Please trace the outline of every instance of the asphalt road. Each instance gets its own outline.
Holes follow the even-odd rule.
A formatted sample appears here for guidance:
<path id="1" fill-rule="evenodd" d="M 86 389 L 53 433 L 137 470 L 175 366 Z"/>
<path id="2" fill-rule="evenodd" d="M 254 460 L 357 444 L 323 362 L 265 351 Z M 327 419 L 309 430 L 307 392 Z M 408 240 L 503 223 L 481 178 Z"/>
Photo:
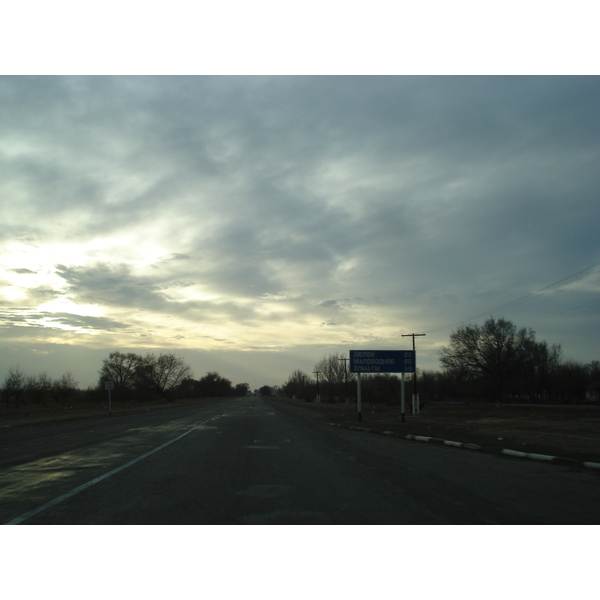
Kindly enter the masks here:
<path id="1" fill-rule="evenodd" d="M 0 523 L 27 524 L 600 524 L 597 500 L 600 495 L 600 474 L 565 467 L 386 437 L 328 426 L 303 409 L 259 398 L 241 398 L 122 417 L 0 432 Z"/>

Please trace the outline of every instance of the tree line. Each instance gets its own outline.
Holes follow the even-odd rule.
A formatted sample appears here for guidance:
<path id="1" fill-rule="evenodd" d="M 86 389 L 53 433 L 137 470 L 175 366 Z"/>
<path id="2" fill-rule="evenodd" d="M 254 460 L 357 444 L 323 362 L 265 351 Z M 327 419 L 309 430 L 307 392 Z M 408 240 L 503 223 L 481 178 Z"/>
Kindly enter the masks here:
<path id="1" fill-rule="evenodd" d="M 239 383 L 234 386 L 230 380 L 213 371 L 208 373 L 199 380 L 195 380 L 190 366 L 180 357 L 172 353 L 158 354 L 149 353 L 144 356 L 131 353 L 112 352 L 107 359 L 103 360 L 99 375 L 99 387 L 104 387 L 104 382 L 113 380 L 116 393 L 120 393 L 125 397 L 134 398 L 153 394 L 167 401 L 174 399 L 216 397 L 246 395 L 249 390 L 249 383 Z"/>
<path id="2" fill-rule="evenodd" d="M 440 371 L 416 370 L 417 388 L 421 402 L 449 400 L 472 402 L 478 401 L 536 403 L 575 403 L 598 402 L 600 391 L 600 361 L 585 363 L 563 359 L 561 345 L 549 345 L 544 341 L 537 341 L 535 332 L 530 329 L 520 328 L 507 319 L 491 317 L 481 325 L 465 325 L 452 332 L 449 343 L 440 350 Z M 295 370 L 280 389 L 285 396 L 312 401 L 319 395 L 322 401 L 333 402 L 356 397 L 355 375 L 347 371 L 347 357 L 340 354 L 329 354 L 317 362 L 313 370 L 314 377 L 300 370 Z M 394 374 L 371 374 L 361 376 L 361 393 L 366 402 L 398 403 L 401 393 L 401 378 Z M 405 392 L 408 398 L 414 388 L 414 377 L 407 374 Z"/>
<path id="3" fill-rule="evenodd" d="M 11 367 L 5 379 L 1 390 L 3 399 L 8 410 L 11 400 L 15 407 L 28 404 L 45 404 L 49 401 L 60 403 L 68 403 L 78 391 L 77 383 L 70 372 L 54 379 L 44 373 L 37 375 L 27 375 L 17 367 Z"/>
<path id="4" fill-rule="evenodd" d="M 81 391 L 70 372 L 54 380 L 45 373 L 37 375 L 27 375 L 17 367 L 10 368 L 2 386 L 1 393 L 7 409 L 12 405 L 16 407 L 28 405 L 44 405 L 48 403 L 66 403 L 104 400 L 106 396 L 105 381 L 112 381 L 115 389 L 111 392 L 113 399 L 121 401 L 138 401 L 155 398 L 164 401 L 187 398 L 199 398 L 246 395 L 249 390 L 249 383 L 239 383 L 234 386 L 230 380 L 215 372 L 210 372 L 198 380 L 194 379 L 191 367 L 181 357 L 171 353 L 149 353 L 144 356 L 133 353 L 112 352 L 101 364 L 97 385 Z"/>
<path id="5" fill-rule="evenodd" d="M 350 372 L 346 363 L 347 357 L 339 353 L 333 353 L 325 356 L 316 363 L 313 371 L 314 377 L 299 369 L 293 371 L 283 385 L 279 387 L 277 391 L 284 396 L 312 402 L 318 397 L 324 402 L 343 402 L 356 399 L 356 375 Z M 361 374 L 361 393 L 366 402 L 393 402 L 400 398 L 401 390 L 401 378 L 393 374 Z M 410 377 L 406 377 L 406 382 L 410 381 Z"/>
<path id="6" fill-rule="evenodd" d="M 466 325 L 451 333 L 449 344 L 440 351 L 441 374 L 423 374 L 424 389 L 432 396 L 460 396 L 469 400 L 484 398 L 497 402 L 508 400 L 516 402 L 581 403 L 597 398 L 600 387 L 600 361 L 593 361 L 588 364 L 564 360 L 560 344 L 550 346 L 544 341 L 537 341 L 534 330 L 518 327 L 507 319 L 491 317 L 481 325 Z"/>

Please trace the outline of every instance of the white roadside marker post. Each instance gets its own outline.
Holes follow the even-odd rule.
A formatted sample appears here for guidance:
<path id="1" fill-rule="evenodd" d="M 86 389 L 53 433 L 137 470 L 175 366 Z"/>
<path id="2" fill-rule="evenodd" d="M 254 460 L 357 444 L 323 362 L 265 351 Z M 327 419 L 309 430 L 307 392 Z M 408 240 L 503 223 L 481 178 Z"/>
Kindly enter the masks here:
<path id="1" fill-rule="evenodd" d="M 109 400 L 109 416 L 112 416 L 111 395 L 111 390 L 114 389 L 114 381 L 110 381 L 109 380 L 105 381 L 105 388 L 108 392 Z"/>

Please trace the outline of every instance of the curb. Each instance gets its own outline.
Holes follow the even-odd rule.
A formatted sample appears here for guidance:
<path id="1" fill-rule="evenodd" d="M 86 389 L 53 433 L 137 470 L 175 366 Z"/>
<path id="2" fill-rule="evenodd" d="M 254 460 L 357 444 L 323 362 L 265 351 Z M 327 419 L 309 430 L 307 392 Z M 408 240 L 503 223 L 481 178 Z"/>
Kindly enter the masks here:
<path id="1" fill-rule="evenodd" d="M 328 423 L 330 426 L 343 427 L 354 430 L 375 433 L 403 439 L 433 443 L 473 450 L 482 450 L 482 446 L 471 443 L 466 443 L 425 436 L 414 435 L 410 434 L 405 435 L 389 431 L 383 431 L 371 428 L 362 427 L 347 425 L 339 423 Z M 494 452 L 501 454 L 514 457 L 546 462 L 568 466 L 582 467 L 590 469 L 600 470 L 600 463 L 587 461 L 583 461 L 567 458 L 534 453 L 529 453 L 508 449 L 502 449 Z"/>

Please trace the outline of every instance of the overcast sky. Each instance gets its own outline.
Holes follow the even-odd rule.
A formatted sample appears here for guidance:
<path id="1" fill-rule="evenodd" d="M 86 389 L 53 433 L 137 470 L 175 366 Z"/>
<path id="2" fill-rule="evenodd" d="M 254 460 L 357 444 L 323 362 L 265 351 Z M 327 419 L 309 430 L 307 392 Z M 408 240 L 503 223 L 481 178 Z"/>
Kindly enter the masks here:
<path id="1" fill-rule="evenodd" d="M 112 351 L 175 352 L 187 358 L 197 379 L 212 369 L 236 383 L 281 384 L 296 367 L 309 372 L 324 354 L 355 349 L 410 349 L 408 333 L 428 333 L 417 340 L 419 368 L 439 369 L 438 353 L 458 323 L 495 315 L 536 330 L 538 339 L 562 345 L 565 357 L 587 362 L 600 359 L 600 122 L 598 77 L 268 77 L 4 77 L 0 77 L 0 379 L 12 365 L 29 374 L 71 372 L 82 387 L 95 384 L 102 359 Z"/>

